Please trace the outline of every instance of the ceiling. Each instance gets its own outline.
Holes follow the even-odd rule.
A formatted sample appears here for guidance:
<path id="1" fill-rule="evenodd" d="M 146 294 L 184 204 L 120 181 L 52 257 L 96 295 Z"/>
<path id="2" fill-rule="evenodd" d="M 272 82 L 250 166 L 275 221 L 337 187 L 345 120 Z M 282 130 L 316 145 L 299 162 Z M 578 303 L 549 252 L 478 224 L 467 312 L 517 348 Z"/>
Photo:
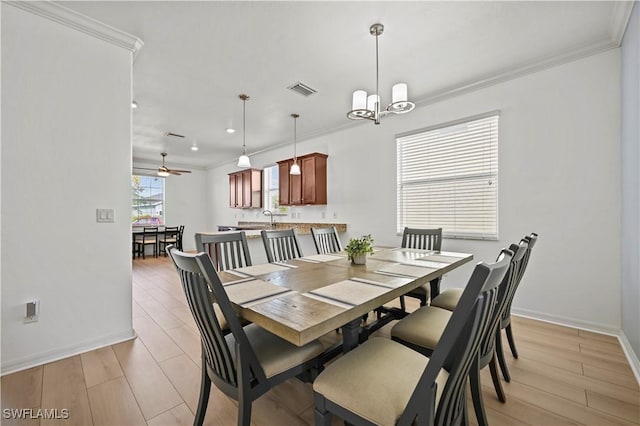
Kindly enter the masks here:
<path id="1" fill-rule="evenodd" d="M 236 161 L 243 144 L 241 92 L 252 97 L 246 104 L 246 151 L 251 154 L 294 141 L 291 113 L 298 113 L 298 141 L 359 124 L 346 118 L 353 90 L 362 89 L 372 92 L 375 88 L 375 38 L 369 34 L 369 25 L 380 21 L 386 28 L 380 39 L 380 93 L 383 106 L 390 102 L 391 85 L 405 81 L 409 87 L 409 98 L 420 106 L 452 93 L 556 63 L 617 46 L 630 11 L 629 2 L 570 1 L 566 2 L 378 2 L 154 1 L 75 1 L 58 3 L 140 38 L 145 43 L 135 58 L 133 68 L 133 97 L 140 107 L 133 110 L 133 150 L 134 162 L 161 162 L 160 152 L 167 151 L 167 165 L 205 168 Z M 318 91 L 307 98 L 286 88 L 300 80 Z M 185 139 L 164 136 L 167 131 L 183 135 Z M 196 153 L 189 148 L 195 139 L 200 149 Z M 239 130 L 233 134 L 226 133 L 227 126 Z"/>

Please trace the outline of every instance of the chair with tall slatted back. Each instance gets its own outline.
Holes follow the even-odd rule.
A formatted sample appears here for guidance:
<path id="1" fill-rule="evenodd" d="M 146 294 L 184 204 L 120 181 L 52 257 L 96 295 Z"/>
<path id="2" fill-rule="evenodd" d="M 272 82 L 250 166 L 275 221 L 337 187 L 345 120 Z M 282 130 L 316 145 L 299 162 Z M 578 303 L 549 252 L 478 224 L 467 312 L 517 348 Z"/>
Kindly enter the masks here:
<path id="1" fill-rule="evenodd" d="M 405 227 L 403 234 L 401 248 L 408 248 L 430 250 L 440 251 L 442 242 L 442 228 L 430 229 L 409 228 Z M 428 284 L 425 284 L 405 294 L 405 296 L 415 298 L 420 300 L 420 306 L 425 306 L 428 300 L 437 296 L 439 292 L 441 277 L 433 280 Z M 401 297 L 401 307 L 405 311 L 405 303 L 403 297 Z"/>
<path id="2" fill-rule="evenodd" d="M 311 227 L 311 232 L 318 255 L 319 254 L 333 253 L 342 251 L 342 246 L 335 227 L 319 228 L 315 228 Z"/>
<path id="3" fill-rule="evenodd" d="M 507 305 L 503 313 L 496 339 L 496 352 L 499 364 L 505 380 L 509 382 L 511 378 L 504 356 L 504 351 L 500 334 L 501 330 L 505 330 L 509 345 L 514 358 L 518 359 L 518 353 L 516 348 L 511 325 L 511 307 L 515 293 L 522 279 L 528 265 L 530 258 L 531 252 L 537 241 L 538 236 L 535 232 L 530 234 L 522 239 L 527 242 L 528 246 L 524 257 L 521 263 L 521 267 L 518 275 L 517 280 L 508 297 Z"/>
<path id="4" fill-rule="evenodd" d="M 508 270 L 512 253 L 506 249 L 497 262 L 492 264 L 478 263 L 473 272 L 458 306 L 447 323 L 438 345 L 429 358 L 398 342 L 380 337 L 373 338 L 335 361 L 320 374 L 313 385 L 315 401 L 315 425 L 330 426 L 332 413 L 342 417 L 346 422 L 356 425 L 382 424 L 387 425 L 439 425 L 468 424 L 466 405 L 466 379 L 476 357 L 483 333 L 494 309 L 499 285 Z"/>
<path id="5" fill-rule="evenodd" d="M 204 252 L 209 254 L 217 271 L 221 271 L 229 269 L 233 269 L 252 265 L 251 257 L 249 251 L 245 231 L 224 234 L 209 234 L 195 233 L 196 250 L 200 252 Z"/>
<path id="6" fill-rule="evenodd" d="M 303 257 L 295 228 L 291 229 L 285 230 L 262 230 L 261 234 L 267 257 L 269 263 L 283 261 L 295 258 Z"/>
<path id="7" fill-rule="evenodd" d="M 202 345 L 201 382 L 200 395 L 194 425 L 202 425 L 206 412 L 212 382 L 226 395 L 238 401 L 238 425 L 250 425 L 252 402 L 277 384 L 314 368 L 320 368 L 318 360 L 324 350 L 324 346 L 318 340 L 301 347 L 296 346 L 253 324 L 242 327 L 209 256 L 205 253 L 191 254 L 181 252 L 171 245 L 168 250 L 177 270 L 190 309 L 199 331 Z M 232 333 L 225 335 L 214 312 L 212 302 L 218 303 Z"/>
<path id="8" fill-rule="evenodd" d="M 478 357 L 470 372 L 471 393 L 479 426 L 486 426 L 487 422 L 480 383 L 480 370 L 489 366 L 493 383 L 499 400 L 504 403 L 506 399 L 497 371 L 495 337 L 498 330 L 500 319 L 508 301 L 508 296 L 517 278 L 521 262 L 526 252 L 527 246 L 526 242 L 519 245 L 512 244 L 509 249 L 514 253 L 507 272 L 499 288 L 495 309 L 489 321 L 489 325 L 483 333 Z M 391 335 L 393 339 L 404 342 L 426 355 L 430 355 L 437 345 L 442 335 L 447 322 L 452 315 L 451 311 L 431 305 L 420 309 L 409 316 L 392 328 Z"/>

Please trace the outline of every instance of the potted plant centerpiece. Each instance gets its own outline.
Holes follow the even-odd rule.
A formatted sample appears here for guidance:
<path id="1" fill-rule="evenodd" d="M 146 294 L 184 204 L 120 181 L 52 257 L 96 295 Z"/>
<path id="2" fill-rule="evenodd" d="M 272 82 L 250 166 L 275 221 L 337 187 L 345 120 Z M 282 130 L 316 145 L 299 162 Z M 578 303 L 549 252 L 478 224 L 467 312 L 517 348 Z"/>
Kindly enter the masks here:
<path id="1" fill-rule="evenodd" d="M 374 241 L 370 234 L 361 236 L 360 238 L 351 238 L 345 248 L 345 252 L 348 254 L 348 258 L 353 264 L 362 265 L 366 263 L 366 258 L 367 254 L 373 254 L 373 245 Z"/>

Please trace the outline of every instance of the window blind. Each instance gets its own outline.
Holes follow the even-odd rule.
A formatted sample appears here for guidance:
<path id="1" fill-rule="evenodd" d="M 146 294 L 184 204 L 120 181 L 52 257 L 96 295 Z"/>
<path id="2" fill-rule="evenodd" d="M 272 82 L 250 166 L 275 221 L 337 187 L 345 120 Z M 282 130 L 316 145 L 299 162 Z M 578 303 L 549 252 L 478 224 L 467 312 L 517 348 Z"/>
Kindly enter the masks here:
<path id="1" fill-rule="evenodd" d="M 408 134 L 401 135 L 396 138 L 397 146 L 398 199 L 397 229 L 400 234 L 405 226 L 419 228 L 443 228 L 443 236 L 453 238 L 498 239 L 497 208 L 498 168 L 498 136 L 499 114 L 494 112 L 487 115 L 433 127 Z"/>

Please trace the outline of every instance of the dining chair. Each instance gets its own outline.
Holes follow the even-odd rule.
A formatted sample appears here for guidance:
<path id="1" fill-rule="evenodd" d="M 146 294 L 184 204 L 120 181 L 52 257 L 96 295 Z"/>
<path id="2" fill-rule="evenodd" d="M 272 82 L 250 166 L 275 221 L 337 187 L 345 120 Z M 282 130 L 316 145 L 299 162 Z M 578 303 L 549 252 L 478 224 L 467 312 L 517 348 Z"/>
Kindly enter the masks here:
<path id="1" fill-rule="evenodd" d="M 304 374 L 310 370 L 320 370 L 320 357 L 326 348 L 317 340 L 299 347 L 292 344 L 254 324 L 242 327 L 215 269 L 210 257 L 206 253 L 190 254 L 179 251 L 172 245 L 168 250 L 178 272 L 189 307 L 200 333 L 202 352 L 200 396 L 193 425 L 202 425 L 205 417 L 212 382 L 225 394 L 238 402 L 238 425 L 250 426 L 252 402 L 278 384 L 292 377 Z M 213 310 L 212 300 L 218 304 L 231 332 L 225 335 Z"/>
<path id="2" fill-rule="evenodd" d="M 315 425 L 330 426 L 333 414 L 339 416 L 347 423 L 358 425 L 415 425 L 436 425 L 469 424 L 466 408 L 466 379 L 481 342 L 481 336 L 495 304 L 498 286 L 507 272 L 512 253 L 506 249 L 499 260 L 492 264 L 480 263 L 476 265 L 463 294 L 458 308 L 453 312 L 435 349 L 429 358 L 395 341 L 378 337 L 369 340 L 330 364 L 316 379 L 313 384 L 315 403 Z"/>
<path id="3" fill-rule="evenodd" d="M 336 228 L 335 227 L 317 228 L 310 228 L 314 243 L 318 254 L 322 254 L 339 252 L 343 250 Z"/>
<path id="4" fill-rule="evenodd" d="M 501 334 L 502 330 L 505 330 L 507 338 L 513 357 L 518 359 L 518 353 L 515 344 L 511 323 L 511 307 L 515 293 L 521 281 L 529 262 L 530 258 L 531 252 L 537 241 L 538 236 L 535 232 L 530 234 L 522 239 L 528 243 L 528 247 L 521 265 L 517 280 L 507 302 L 507 305 L 500 322 L 500 329 L 496 337 L 496 351 L 499 365 L 504 377 L 505 381 L 510 382 L 511 378 L 504 355 L 504 351 L 502 343 Z"/>
<path id="5" fill-rule="evenodd" d="M 522 242 L 518 245 L 512 244 L 509 249 L 513 253 L 508 270 L 499 286 L 495 307 L 490 317 L 486 329 L 482 331 L 481 342 L 478 355 L 475 359 L 469 373 L 471 393 L 477 420 L 479 426 L 486 426 L 488 423 L 485 412 L 480 381 L 480 371 L 488 365 L 495 390 L 499 400 L 504 403 L 507 399 L 498 376 L 496 360 L 496 335 L 499 331 L 499 324 L 511 291 L 517 279 L 521 264 L 527 249 L 527 242 Z M 395 325 L 391 331 L 392 338 L 428 356 L 433 352 L 442 336 L 448 320 L 452 315 L 452 311 L 431 305 L 419 309 Z M 504 249 L 499 256 L 503 255 Z"/>
<path id="6" fill-rule="evenodd" d="M 145 260 L 145 250 L 146 246 L 151 245 L 153 246 L 153 253 L 154 257 L 157 257 L 158 251 L 158 244 L 157 240 L 158 232 L 158 227 L 143 227 L 143 232 L 135 235 L 134 242 L 135 252 L 139 257 L 140 253 Z"/>
<path id="7" fill-rule="evenodd" d="M 170 245 L 177 245 L 179 234 L 179 227 L 178 226 L 174 227 L 165 227 L 163 233 L 158 235 L 158 251 L 164 253 L 164 256 L 167 256 L 166 248 Z"/>
<path id="8" fill-rule="evenodd" d="M 251 256 L 249 251 L 245 231 L 233 232 L 235 233 L 219 234 L 213 235 L 209 234 L 195 233 L 195 240 L 197 251 L 208 253 L 212 260 L 216 271 L 252 266 Z"/>
<path id="9" fill-rule="evenodd" d="M 184 233 L 185 225 L 180 225 L 179 227 L 179 231 L 176 245 L 179 250 L 183 251 L 183 237 Z"/>
<path id="10" fill-rule="evenodd" d="M 442 242 L 442 228 L 430 229 L 409 228 L 405 226 L 401 246 L 401 248 L 407 248 L 420 249 L 440 251 Z M 402 311 L 406 311 L 404 296 L 415 298 L 420 300 L 420 306 L 425 306 L 428 300 L 438 295 L 440 285 L 441 277 L 433 280 L 428 284 L 425 284 L 409 292 L 400 298 Z"/>
<path id="11" fill-rule="evenodd" d="M 297 232 L 295 228 L 285 230 L 262 230 L 261 234 L 267 257 L 269 263 L 283 261 L 295 258 L 304 257 L 297 237 Z"/>

